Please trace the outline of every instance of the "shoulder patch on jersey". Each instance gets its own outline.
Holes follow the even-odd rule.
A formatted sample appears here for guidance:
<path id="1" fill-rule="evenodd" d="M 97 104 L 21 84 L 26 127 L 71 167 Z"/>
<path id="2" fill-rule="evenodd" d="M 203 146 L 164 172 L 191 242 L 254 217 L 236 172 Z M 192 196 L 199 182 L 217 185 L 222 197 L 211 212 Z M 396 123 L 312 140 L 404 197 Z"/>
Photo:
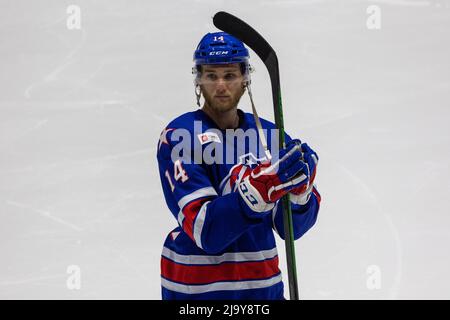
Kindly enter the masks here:
<path id="1" fill-rule="evenodd" d="M 197 135 L 197 136 L 199 140 L 202 145 L 211 142 L 216 142 L 221 143 L 221 141 L 217 133 L 213 132 L 205 132 L 203 133 Z"/>
<path id="2" fill-rule="evenodd" d="M 268 161 L 267 157 L 257 158 L 252 152 L 244 154 L 240 156 L 239 157 L 239 163 L 241 163 L 252 168 L 261 163 L 265 161 Z"/>
<path id="3" fill-rule="evenodd" d="M 162 144 L 169 144 L 168 142 L 167 135 L 169 131 L 175 130 L 172 128 L 166 128 L 161 132 L 159 140 L 158 149 L 159 150 Z"/>

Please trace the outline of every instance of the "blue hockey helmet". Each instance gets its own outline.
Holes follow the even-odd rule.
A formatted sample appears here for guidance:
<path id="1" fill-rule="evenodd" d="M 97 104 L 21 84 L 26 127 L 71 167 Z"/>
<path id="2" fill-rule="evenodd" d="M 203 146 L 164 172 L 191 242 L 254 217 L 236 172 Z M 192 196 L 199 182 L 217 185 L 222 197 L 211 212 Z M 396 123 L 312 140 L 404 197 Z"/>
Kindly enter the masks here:
<path id="1" fill-rule="evenodd" d="M 248 63 L 249 53 L 247 49 L 241 41 L 228 33 L 222 32 L 218 32 L 214 33 L 209 33 L 204 36 L 199 43 L 194 53 L 193 58 L 195 65 L 213 64 Z"/>

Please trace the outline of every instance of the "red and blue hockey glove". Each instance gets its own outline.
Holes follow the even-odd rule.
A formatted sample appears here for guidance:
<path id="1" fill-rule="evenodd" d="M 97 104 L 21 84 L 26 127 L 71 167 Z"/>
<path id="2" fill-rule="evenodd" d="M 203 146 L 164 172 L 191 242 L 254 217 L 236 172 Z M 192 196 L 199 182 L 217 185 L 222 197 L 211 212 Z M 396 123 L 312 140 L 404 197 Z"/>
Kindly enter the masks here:
<path id="1" fill-rule="evenodd" d="M 306 164 L 301 161 L 302 157 L 300 140 L 293 140 L 287 145 L 285 149 L 280 150 L 279 157 L 263 163 L 254 168 L 239 184 L 238 188 L 240 194 L 246 205 L 252 212 L 261 213 L 265 213 L 273 209 L 275 202 L 292 189 L 307 183 L 308 177 L 302 173 L 306 171 Z"/>
<path id="2" fill-rule="evenodd" d="M 316 170 L 318 162 L 318 155 L 305 143 L 301 144 L 302 160 L 306 165 L 304 169 L 303 173 L 308 178 L 299 185 L 291 190 L 290 189 L 291 197 L 291 202 L 302 205 L 306 204 L 309 200 L 313 187 L 314 180 L 316 175 Z"/>

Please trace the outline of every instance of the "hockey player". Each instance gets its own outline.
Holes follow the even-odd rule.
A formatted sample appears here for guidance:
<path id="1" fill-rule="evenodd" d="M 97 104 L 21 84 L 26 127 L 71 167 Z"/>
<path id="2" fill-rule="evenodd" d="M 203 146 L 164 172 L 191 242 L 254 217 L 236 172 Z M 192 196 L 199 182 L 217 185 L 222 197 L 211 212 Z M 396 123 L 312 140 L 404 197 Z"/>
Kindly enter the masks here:
<path id="1" fill-rule="evenodd" d="M 284 299 L 282 278 L 278 265 L 278 255 L 273 231 L 284 239 L 281 197 L 289 192 L 291 201 L 295 239 L 299 238 L 315 224 L 321 198 L 314 184 L 318 156 L 308 145 L 286 135 L 286 149 L 278 148 L 278 132 L 274 124 L 264 119 L 259 120 L 237 108 L 240 98 L 249 87 L 251 70 L 248 51 L 241 41 L 226 33 L 207 33 L 201 40 L 194 53 L 195 90 L 199 107 L 202 94 L 205 101 L 201 109 L 183 114 L 170 122 L 162 132 L 159 140 L 157 156 L 162 188 L 168 206 L 179 226 L 170 232 L 164 243 L 161 260 L 162 299 Z M 266 142 L 268 150 L 264 150 L 261 139 Z"/>

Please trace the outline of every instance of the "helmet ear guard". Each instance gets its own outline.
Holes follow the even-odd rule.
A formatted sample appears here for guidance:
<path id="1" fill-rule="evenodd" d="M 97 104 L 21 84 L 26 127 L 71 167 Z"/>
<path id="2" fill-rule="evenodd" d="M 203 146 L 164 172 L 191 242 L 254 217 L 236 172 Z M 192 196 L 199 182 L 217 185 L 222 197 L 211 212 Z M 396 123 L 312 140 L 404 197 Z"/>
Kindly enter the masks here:
<path id="1" fill-rule="evenodd" d="M 244 87 L 248 87 L 251 83 L 251 72 L 252 74 L 255 70 L 255 68 L 251 65 L 247 63 L 245 67 L 245 73 L 243 73 L 244 75 Z"/>

